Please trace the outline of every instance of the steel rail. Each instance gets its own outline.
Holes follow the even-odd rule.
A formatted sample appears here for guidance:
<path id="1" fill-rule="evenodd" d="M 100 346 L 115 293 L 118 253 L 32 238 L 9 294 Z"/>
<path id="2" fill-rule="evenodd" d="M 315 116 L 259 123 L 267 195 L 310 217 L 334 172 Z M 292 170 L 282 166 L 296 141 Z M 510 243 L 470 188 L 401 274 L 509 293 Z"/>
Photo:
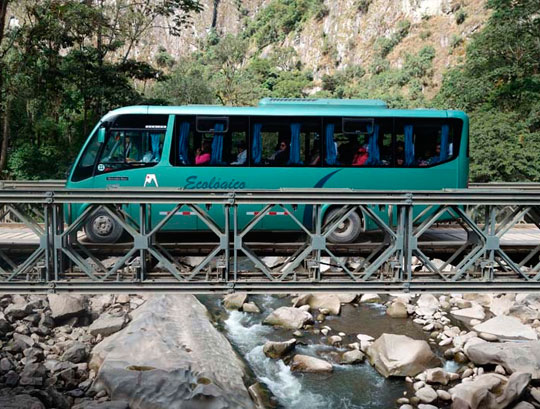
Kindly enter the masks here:
<path id="1" fill-rule="evenodd" d="M 293 204 L 382 204 L 407 205 L 467 205 L 471 204 L 486 205 L 540 205 L 540 190 L 510 192 L 506 190 L 472 191 L 467 189 L 435 191 L 375 191 L 331 189 L 289 190 L 245 190 L 239 191 L 183 190 L 163 188 L 108 190 L 104 189 L 79 189 L 69 190 L 65 189 L 41 191 L 29 190 L 0 190 L 0 203 L 40 203 L 44 204 L 81 203 L 104 204 L 175 203 L 210 204 L 267 204 L 272 203 Z"/>

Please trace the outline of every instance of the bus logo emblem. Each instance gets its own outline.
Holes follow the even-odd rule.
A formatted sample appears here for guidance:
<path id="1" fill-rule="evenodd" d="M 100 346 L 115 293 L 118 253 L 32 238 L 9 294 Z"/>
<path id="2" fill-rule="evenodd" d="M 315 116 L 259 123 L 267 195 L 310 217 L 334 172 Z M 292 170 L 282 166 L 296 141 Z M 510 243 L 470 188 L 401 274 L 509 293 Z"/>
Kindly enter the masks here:
<path id="1" fill-rule="evenodd" d="M 145 181 L 143 187 L 145 187 L 148 185 L 156 184 L 154 185 L 157 187 L 159 187 L 156 176 L 155 174 L 147 174 L 145 178 Z"/>

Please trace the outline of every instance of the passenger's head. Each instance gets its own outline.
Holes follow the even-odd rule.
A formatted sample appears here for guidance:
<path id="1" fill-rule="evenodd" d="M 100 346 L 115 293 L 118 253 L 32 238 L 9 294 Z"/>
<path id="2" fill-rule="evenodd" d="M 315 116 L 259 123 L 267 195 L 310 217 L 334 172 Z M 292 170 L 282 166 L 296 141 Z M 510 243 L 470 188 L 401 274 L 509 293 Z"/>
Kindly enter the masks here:
<path id="1" fill-rule="evenodd" d="M 357 153 L 361 155 L 363 155 L 367 154 L 367 150 L 364 146 L 360 146 L 357 150 Z"/>
<path id="2" fill-rule="evenodd" d="M 279 142 L 278 146 L 278 150 L 283 151 L 287 149 L 288 147 L 288 143 L 284 140 L 283 140 Z"/>
<path id="3" fill-rule="evenodd" d="M 402 141 L 398 141 L 396 144 L 396 148 L 398 152 L 399 154 L 399 152 L 403 152 L 404 150 L 404 143 Z"/>
<path id="4" fill-rule="evenodd" d="M 440 155 L 441 149 L 441 145 L 439 144 L 436 145 L 435 153 L 436 155 Z"/>
<path id="5" fill-rule="evenodd" d="M 204 140 L 202 143 L 202 150 L 204 153 L 208 153 L 211 152 L 211 142 L 208 140 Z"/>
<path id="6" fill-rule="evenodd" d="M 239 152 L 242 152 L 246 150 L 246 145 L 244 141 L 241 141 L 237 143 L 236 146 Z"/>

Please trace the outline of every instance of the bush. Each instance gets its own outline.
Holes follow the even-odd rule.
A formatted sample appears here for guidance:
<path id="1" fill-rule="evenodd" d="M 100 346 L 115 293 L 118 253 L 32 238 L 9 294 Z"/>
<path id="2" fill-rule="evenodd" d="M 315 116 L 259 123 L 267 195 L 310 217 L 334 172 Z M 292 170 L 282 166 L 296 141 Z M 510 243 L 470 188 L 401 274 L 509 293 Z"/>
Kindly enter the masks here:
<path id="1" fill-rule="evenodd" d="M 456 12 L 455 17 L 455 19 L 457 24 L 460 25 L 466 20 L 467 14 L 463 8 L 461 8 Z"/>
<path id="2" fill-rule="evenodd" d="M 374 0 L 356 0 L 355 3 L 356 7 L 361 14 L 364 14 L 368 12 L 370 6 L 373 1 Z"/>

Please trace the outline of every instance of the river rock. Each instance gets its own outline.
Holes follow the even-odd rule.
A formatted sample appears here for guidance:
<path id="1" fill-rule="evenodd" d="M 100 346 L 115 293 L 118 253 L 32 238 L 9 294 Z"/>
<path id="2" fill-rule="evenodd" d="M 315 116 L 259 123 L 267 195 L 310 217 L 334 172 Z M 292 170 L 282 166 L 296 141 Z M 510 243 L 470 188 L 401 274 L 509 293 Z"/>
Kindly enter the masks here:
<path id="1" fill-rule="evenodd" d="M 431 294 L 422 294 L 418 299 L 416 303 L 417 306 L 415 310 L 415 313 L 421 316 L 432 316 L 438 309 L 440 305 L 439 301 L 436 297 Z"/>
<path id="2" fill-rule="evenodd" d="M 438 384 L 447 385 L 450 379 L 449 375 L 446 371 L 441 368 L 432 368 L 426 370 L 426 381 L 431 384 Z"/>
<path id="3" fill-rule="evenodd" d="M 511 307 L 507 314 L 509 316 L 517 318 L 524 324 L 530 324 L 535 320 L 539 318 L 539 312 L 531 307 L 523 305 L 516 305 Z"/>
<path id="4" fill-rule="evenodd" d="M 338 293 L 336 294 L 340 300 L 340 302 L 344 304 L 348 304 L 352 303 L 356 300 L 358 295 L 355 293 Z"/>
<path id="5" fill-rule="evenodd" d="M 395 301 L 387 308 L 386 313 L 387 315 L 393 318 L 407 318 L 408 314 L 406 305 L 399 301 Z"/>
<path id="6" fill-rule="evenodd" d="M 460 309 L 452 311 L 449 313 L 458 319 L 463 321 L 467 321 L 472 319 L 483 320 L 485 317 L 485 313 L 484 308 L 480 305 L 476 304 L 471 307 L 464 309 Z"/>
<path id="7" fill-rule="evenodd" d="M 512 407 L 512 409 L 535 409 L 535 406 L 527 402 L 523 401 Z"/>
<path id="8" fill-rule="evenodd" d="M 133 312 L 133 320 L 126 328 L 106 338 L 93 349 L 89 368 L 97 372 L 96 385 L 104 388 L 112 399 L 126 401 L 134 408 L 144 409 L 151 408 L 199 407 L 202 400 L 210 408 L 251 408 L 255 407 L 243 382 L 244 366 L 225 337 L 209 322 L 207 309 L 194 297 L 186 295 L 164 295 L 150 297 L 145 304 Z"/>
<path id="9" fill-rule="evenodd" d="M 296 344 L 296 339 L 292 338 L 294 339 L 288 340 L 290 341 L 280 342 L 268 341 L 264 344 L 263 351 L 265 355 L 269 357 L 274 359 L 278 359 L 282 358 L 293 350 Z"/>
<path id="10" fill-rule="evenodd" d="M 464 293 L 462 297 L 463 297 L 463 299 L 471 301 L 481 305 L 487 308 L 489 308 L 492 302 L 493 298 L 493 294 L 487 293 L 474 293 L 470 292 L 472 293 Z"/>
<path id="11" fill-rule="evenodd" d="M 531 374 L 532 379 L 536 380 L 540 379 L 540 341 L 534 341 L 530 342 L 524 342 L 516 343 L 512 342 L 498 343 L 486 343 L 474 345 L 468 348 L 467 353 L 470 360 L 477 365 L 497 364 L 503 367 L 507 373 L 522 372 Z"/>
<path id="12" fill-rule="evenodd" d="M 530 327 L 522 324 L 520 320 L 514 317 L 504 316 L 497 316 L 481 324 L 474 326 L 474 330 L 478 332 L 482 332 L 495 335 L 502 340 L 537 340 L 537 333 Z"/>
<path id="13" fill-rule="evenodd" d="M 353 349 L 353 350 L 345 352 L 343 354 L 340 361 L 341 364 L 354 364 L 363 362 L 365 358 L 364 354 L 359 350 Z"/>
<path id="14" fill-rule="evenodd" d="M 303 311 L 297 308 L 291 307 L 280 307 L 274 311 L 264 319 L 263 324 L 280 326 L 285 328 L 292 329 L 298 329 L 303 327 L 307 323 L 313 321 L 313 317 L 309 312 Z"/>
<path id="15" fill-rule="evenodd" d="M 247 300 L 247 294 L 243 293 L 236 293 L 232 294 L 229 294 L 224 297 L 223 303 L 226 309 L 231 310 L 239 310 Z"/>
<path id="16" fill-rule="evenodd" d="M 375 293 L 365 293 L 367 294 L 363 294 L 360 298 L 360 303 L 380 303 L 381 299 L 379 295 Z"/>
<path id="17" fill-rule="evenodd" d="M 63 294 L 50 294 L 47 296 L 52 314 L 52 318 L 56 320 L 62 320 L 81 315 L 86 312 L 85 303 L 85 299 L 83 296 L 79 296 Z"/>
<path id="18" fill-rule="evenodd" d="M 86 361 L 88 354 L 88 350 L 85 344 L 79 342 L 75 342 L 66 350 L 62 356 L 62 360 L 67 361 L 74 363 L 80 363 Z"/>
<path id="19" fill-rule="evenodd" d="M 385 377 L 394 376 L 414 376 L 423 371 L 427 368 L 436 366 L 441 363 L 431 350 L 427 342 L 422 340 L 415 340 L 403 335 L 388 334 L 384 333 L 367 349 L 367 354 L 372 365 Z"/>
<path id="20" fill-rule="evenodd" d="M 332 315 L 337 315 L 340 313 L 341 303 L 340 299 L 337 295 L 333 294 L 313 294 L 309 297 L 308 302 L 310 308 L 315 309 L 326 310 Z"/>
<path id="21" fill-rule="evenodd" d="M 101 335 L 102 337 L 106 337 L 122 329 L 125 324 L 126 320 L 125 316 L 121 315 L 119 316 L 115 316 L 111 314 L 101 314 L 90 326 L 89 329 L 90 334 L 95 335 L 93 336 Z"/>
<path id="22" fill-rule="evenodd" d="M 434 401 L 438 398 L 438 396 L 436 392 L 432 387 L 428 386 L 425 386 L 416 391 L 415 395 L 419 398 L 421 402 L 426 403 L 430 403 Z"/>
<path id="23" fill-rule="evenodd" d="M 332 372 L 333 368 L 331 364 L 324 360 L 317 358 L 305 355 L 295 355 L 292 360 L 291 369 L 293 371 L 303 372 L 318 373 L 323 373 Z"/>
<path id="24" fill-rule="evenodd" d="M 520 373 L 514 373 L 508 378 L 498 374 L 491 373 L 478 376 L 469 382 L 464 382 L 450 389 L 453 401 L 453 408 L 460 409 L 475 409 L 480 408 L 501 409 L 505 408 L 514 401 L 518 399 L 530 382 L 530 374 Z"/>
<path id="25" fill-rule="evenodd" d="M 0 397 L 0 408 L 5 409 L 46 409 L 42 402 L 38 399 L 29 395 L 16 395 L 14 396 L 4 396 Z"/>
<path id="26" fill-rule="evenodd" d="M 253 302 L 247 302 L 242 305 L 242 311 L 249 313 L 257 313 L 257 314 L 261 312 L 257 305 Z"/>
<path id="27" fill-rule="evenodd" d="M 510 298 L 505 296 L 501 296 L 493 299 L 491 304 L 490 307 L 490 311 L 496 316 L 507 315 L 510 309 L 514 304 L 514 301 Z"/>
<path id="28" fill-rule="evenodd" d="M 17 303 L 10 304 L 4 311 L 4 315 L 8 320 L 12 322 L 16 320 L 22 319 L 32 312 L 32 306 L 26 302 L 22 299 Z"/>
<path id="29" fill-rule="evenodd" d="M 79 404 L 72 407 L 72 409 L 129 409 L 129 404 L 124 401 L 120 401 L 114 400 L 116 401 L 109 401 L 101 402 L 91 401 L 83 402 Z"/>

